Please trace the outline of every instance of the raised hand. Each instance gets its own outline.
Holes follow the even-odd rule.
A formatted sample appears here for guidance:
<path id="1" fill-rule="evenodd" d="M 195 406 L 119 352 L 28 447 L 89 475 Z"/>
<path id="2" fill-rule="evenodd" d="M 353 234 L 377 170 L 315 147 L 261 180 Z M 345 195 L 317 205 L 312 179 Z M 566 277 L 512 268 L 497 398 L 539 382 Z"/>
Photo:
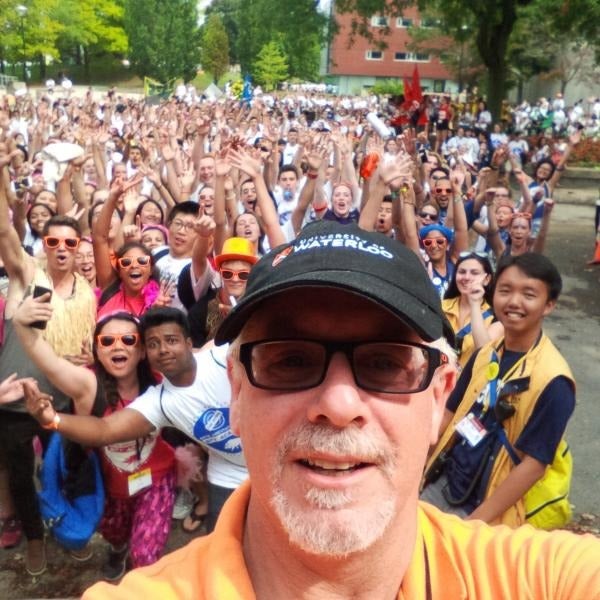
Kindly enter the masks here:
<path id="1" fill-rule="evenodd" d="M 254 158 L 244 150 L 238 149 L 230 148 L 225 159 L 234 167 L 244 172 L 250 177 L 259 177 L 261 174 L 261 165 L 260 161 Z"/>
<path id="2" fill-rule="evenodd" d="M 17 373 L 13 373 L 1 382 L 0 383 L 0 404 L 6 404 L 23 398 L 24 393 L 23 390 L 23 383 L 25 379 L 17 379 Z"/>
<path id="3" fill-rule="evenodd" d="M 48 426 L 53 422 L 56 412 L 52 404 L 52 396 L 39 390 L 37 382 L 30 380 L 26 380 L 22 383 L 25 400 L 25 406 L 29 414 L 39 422 L 43 426 Z"/>
<path id="4" fill-rule="evenodd" d="M 197 235 L 201 237 L 207 238 L 211 236 L 214 232 L 216 228 L 215 221 L 209 216 L 205 214 L 202 214 L 195 220 L 194 225 L 194 229 Z"/>
<path id="5" fill-rule="evenodd" d="M 50 301 L 51 294 L 48 292 L 36 298 L 31 295 L 23 299 L 14 314 L 14 321 L 19 324 L 26 326 L 31 326 L 31 324 L 40 321 L 46 322 L 50 320 L 53 310 Z"/>
<path id="6" fill-rule="evenodd" d="M 578 144 L 581 141 L 582 137 L 582 130 L 579 129 L 569 136 L 569 143 L 574 146 Z"/>

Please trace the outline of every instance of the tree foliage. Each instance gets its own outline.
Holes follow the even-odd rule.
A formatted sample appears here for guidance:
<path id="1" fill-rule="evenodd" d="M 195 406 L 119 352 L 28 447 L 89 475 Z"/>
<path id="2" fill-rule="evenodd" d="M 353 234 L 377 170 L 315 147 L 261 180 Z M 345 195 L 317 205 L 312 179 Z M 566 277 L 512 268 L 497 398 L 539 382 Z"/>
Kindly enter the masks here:
<path id="1" fill-rule="evenodd" d="M 208 19 L 203 28 L 201 50 L 201 59 L 203 69 L 212 75 L 214 83 L 217 84 L 221 76 L 226 73 L 229 66 L 229 41 L 228 36 L 219 14 L 213 13 Z"/>
<path id="2" fill-rule="evenodd" d="M 317 5 L 314 0 L 255 0 L 251 2 L 242 2 L 239 11 L 239 31 L 237 51 L 243 73 L 252 72 L 252 67 L 262 48 L 270 42 L 276 41 L 287 60 L 290 76 L 306 80 L 316 79 L 319 71 L 320 49 L 326 37 L 327 18 L 317 10 Z"/>
<path id="3" fill-rule="evenodd" d="M 92 56 L 108 54 L 124 55 L 127 51 L 128 43 L 123 26 L 123 9 L 122 0 L 30 0 L 24 4 L 29 8 L 22 21 L 16 10 L 19 0 L 0 0 L 0 29 L 6 33 L 1 39 L 2 59 L 14 61 L 23 59 L 22 32 L 25 37 L 25 56 L 29 61 L 38 60 L 43 69 L 47 57 L 65 61 L 83 50 L 87 67 Z"/>
<path id="4" fill-rule="evenodd" d="M 376 0 L 336 0 L 336 11 L 343 13 L 352 13 L 352 34 L 374 39 L 373 31 L 368 26 L 371 15 L 384 14 L 397 18 L 408 6 L 417 6 L 419 10 L 437 14 L 440 32 L 459 42 L 465 26 L 472 32 L 474 44 L 481 59 L 487 70 L 487 93 L 489 106 L 495 116 L 500 114 L 501 102 L 505 95 L 506 85 L 511 73 L 509 51 L 520 19 L 524 18 L 528 11 L 536 15 L 539 23 L 546 27 L 547 37 L 559 33 L 584 39 L 600 48 L 600 2 L 595 0 Z M 385 39 L 380 38 L 375 40 L 385 45 Z M 531 65 L 531 69 L 541 68 L 541 65 Z M 379 33 L 386 34 L 385 27 Z"/>
<path id="5" fill-rule="evenodd" d="M 198 25 L 197 1 L 193 0 L 125 0 L 125 9 L 124 22 L 129 41 L 130 52 L 129 57 L 134 72 L 141 76 L 149 76 L 163 82 L 180 77 L 187 81 L 194 77 L 199 63 L 199 49 L 200 37 Z"/>
<path id="6" fill-rule="evenodd" d="M 280 83 L 286 80 L 289 76 L 289 71 L 286 57 L 279 45 L 276 42 L 272 41 L 264 45 L 258 54 L 253 70 L 256 82 L 264 87 L 265 91 L 269 91 L 273 89 Z"/>
<path id="7" fill-rule="evenodd" d="M 206 10 L 205 13 L 208 21 L 211 15 L 218 15 L 222 22 L 228 36 L 229 52 L 229 56 L 230 64 L 239 64 L 238 47 L 237 43 L 239 32 L 240 9 L 242 5 L 242 0 L 213 0 Z"/>
<path id="8" fill-rule="evenodd" d="M 23 36 L 25 40 L 25 58 L 30 61 L 36 59 L 41 55 L 47 55 L 58 59 L 59 53 L 56 44 L 59 36 L 66 27 L 55 18 L 59 0 L 32 0 L 27 3 L 28 10 L 22 20 L 15 7 L 21 2 L 13 0 L 1 0 L 0 5 L 0 27 L 3 33 L 1 39 L 3 59 L 16 62 L 23 60 Z"/>

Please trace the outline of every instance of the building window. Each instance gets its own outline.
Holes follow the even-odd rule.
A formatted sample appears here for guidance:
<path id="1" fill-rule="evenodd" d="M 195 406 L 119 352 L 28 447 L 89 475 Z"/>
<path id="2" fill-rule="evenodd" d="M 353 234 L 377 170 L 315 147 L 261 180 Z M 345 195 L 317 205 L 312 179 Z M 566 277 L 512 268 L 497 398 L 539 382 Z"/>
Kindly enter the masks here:
<path id="1" fill-rule="evenodd" d="M 378 50 L 368 50 L 365 55 L 366 60 L 383 60 L 383 52 Z"/>
<path id="2" fill-rule="evenodd" d="M 445 80 L 434 80 L 434 92 L 439 93 L 445 92 Z"/>
<path id="3" fill-rule="evenodd" d="M 389 23 L 388 19 L 386 16 L 382 16 L 376 15 L 377 16 L 372 16 L 371 21 L 371 26 L 374 27 L 387 27 Z"/>
<path id="4" fill-rule="evenodd" d="M 423 62 L 430 62 L 430 55 L 428 54 L 421 53 L 399 52 L 395 52 L 394 56 L 394 60 L 397 61 Z"/>
<path id="5" fill-rule="evenodd" d="M 432 18 L 422 18 L 420 24 L 422 28 L 433 28 L 438 26 L 439 24 L 439 20 Z"/>
<path id="6" fill-rule="evenodd" d="M 408 28 L 413 26 L 413 18 L 408 18 L 400 17 L 396 19 L 396 27 L 399 28 Z"/>

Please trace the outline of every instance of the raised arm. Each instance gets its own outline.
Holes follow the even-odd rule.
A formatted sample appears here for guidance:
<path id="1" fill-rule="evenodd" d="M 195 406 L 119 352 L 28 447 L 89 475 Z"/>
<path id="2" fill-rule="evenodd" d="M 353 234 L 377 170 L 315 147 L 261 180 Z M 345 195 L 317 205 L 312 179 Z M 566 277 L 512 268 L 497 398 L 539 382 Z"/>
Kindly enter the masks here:
<path id="1" fill-rule="evenodd" d="M 532 246 L 532 251 L 536 253 L 543 254 L 549 228 L 552 211 L 554 207 L 554 201 L 551 199 L 544 199 L 544 207 L 540 230 Z"/>
<path id="2" fill-rule="evenodd" d="M 495 188 L 491 188 L 486 191 L 486 198 L 485 203 L 487 207 L 488 226 L 487 235 L 487 240 L 491 247 L 497 260 L 499 260 L 505 251 L 506 247 L 499 234 L 499 229 L 496 217 L 496 207 L 494 200 Z"/>
<path id="3" fill-rule="evenodd" d="M 573 149 L 581 140 L 582 134 L 582 130 L 578 130 L 569 137 L 568 145 L 557 166 L 548 184 L 549 186 L 550 194 L 553 194 L 555 188 L 566 167 L 566 164 Z"/>
<path id="4" fill-rule="evenodd" d="M 198 280 L 206 271 L 208 264 L 207 258 L 210 248 L 210 242 L 211 238 L 214 234 L 216 228 L 215 221 L 209 216 L 201 213 L 194 223 L 194 227 L 196 234 L 196 239 L 194 243 L 192 255 L 192 266 L 195 279 Z"/>
<path id="5" fill-rule="evenodd" d="M 6 189 L 8 182 L 8 174 L 7 165 L 11 155 L 0 156 L 0 257 L 2 260 L 10 280 L 16 279 L 24 287 L 29 279 L 27 271 L 27 257 L 22 249 L 18 234 L 10 222 L 8 201 L 6 193 Z"/>
<path id="6" fill-rule="evenodd" d="M 262 176 L 260 162 L 244 151 L 230 149 L 227 155 L 227 159 L 231 165 L 242 171 L 252 179 L 255 185 L 257 197 L 257 204 L 260 210 L 264 228 L 271 248 L 273 248 L 286 242 L 286 239 L 279 223 L 278 215 L 274 204 L 268 192 L 266 184 Z"/>
<path id="7" fill-rule="evenodd" d="M 456 168 L 451 175 L 451 181 L 453 189 L 453 197 L 452 201 L 453 206 L 454 228 L 454 239 L 451 250 L 451 257 L 455 262 L 458 258 L 460 253 L 468 249 L 468 229 L 466 213 L 462 197 L 462 185 L 464 181 L 465 175 L 464 169 Z"/>

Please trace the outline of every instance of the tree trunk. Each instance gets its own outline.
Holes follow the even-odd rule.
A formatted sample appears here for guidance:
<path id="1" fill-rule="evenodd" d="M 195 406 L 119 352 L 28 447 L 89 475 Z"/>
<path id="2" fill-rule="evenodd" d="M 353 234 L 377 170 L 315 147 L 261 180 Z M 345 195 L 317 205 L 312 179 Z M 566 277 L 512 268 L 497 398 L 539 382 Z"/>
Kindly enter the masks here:
<path id="1" fill-rule="evenodd" d="M 504 0 L 497 2 L 487 0 L 481 7 L 485 6 L 485 11 L 478 12 L 478 29 L 476 39 L 476 44 L 482 60 L 488 71 L 488 109 L 492 115 L 494 122 L 500 121 L 502 101 L 506 94 L 505 89 L 507 72 L 506 57 L 508 46 L 508 42 L 517 18 L 516 9 L 517 0 Z M 531 0 L 520 0 L 520 4 L 524 5 L 529 4 Z M 500 10 L 501 20 L 495 19 Z"/>
<path id="2" fill-rule="evenodd" d="M 83 54 L 84 74 L 85 82 L 88 83 L 90 82 L 90 61 L 89 52 L 87 48 L 83 46 Z"/>
<path id="3" fill-rule="evenodd" d="M 45 58 L 43 54 L 39 54 L 39 66 L 40 80 L 45 83 L 47 73 L 46 69 L 46 65 Z"/>
<path id="4" fill-rule="evenodd" d="M 523 101 L 523 97 L 524 83 L 523 79 L 520 75 L 518 79 L 517 96 L 517 104 L 519 104 L 520 105 Z"/>
<path id="5" fill-rule="evenodd" d="M 488 109 L 492 114 L 494 122 L 500 122 L 502 102 L 506 94 L 506 65 L 504 59 L 493 65 L 488 67 Z"/>

